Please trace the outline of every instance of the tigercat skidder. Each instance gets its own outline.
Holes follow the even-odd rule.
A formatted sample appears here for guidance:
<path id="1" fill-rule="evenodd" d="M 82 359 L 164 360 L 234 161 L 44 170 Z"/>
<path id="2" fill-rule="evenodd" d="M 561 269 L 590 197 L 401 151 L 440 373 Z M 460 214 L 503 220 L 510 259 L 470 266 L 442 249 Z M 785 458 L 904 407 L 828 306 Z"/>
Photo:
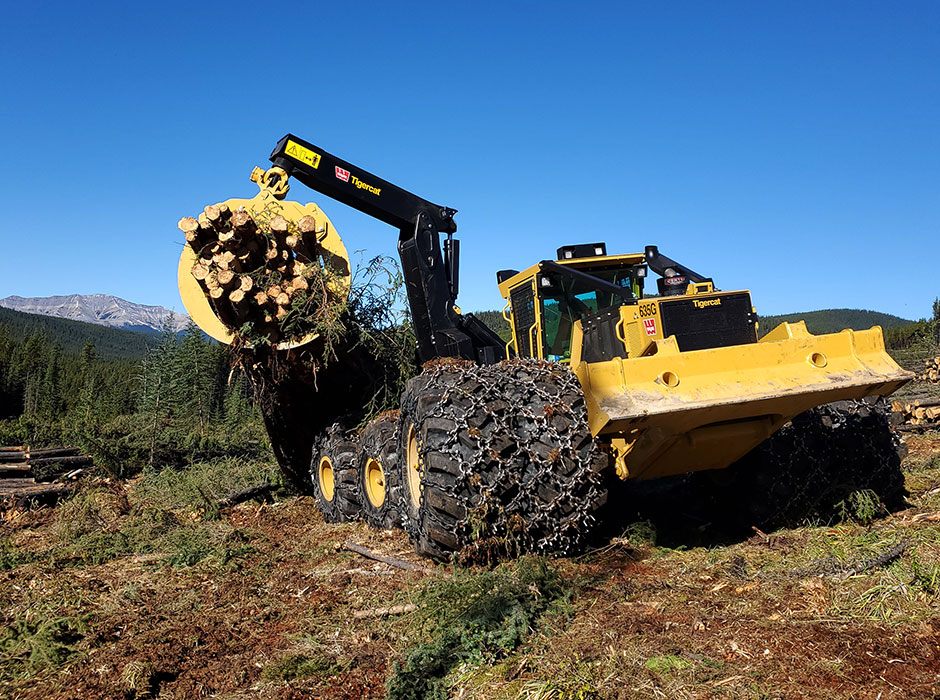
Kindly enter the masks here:
<path id="1" fill-rule="evenodd" d="M 179 267 L 180 293 L 193 319 L 214 338 L 238 344 L 245 368 L 276 364 L 278 372 L 250 375 L 257 393 L 270 395 L 261 402 L 275 454 L 288 475 L 304 472 L 327 520 L 362 518 L 379 528 L 402 524 L 419 552 L 441 558 L 469 549 L 572 552 L 583 545 L 607 499 L 611 479 L 647 479 L 729 467 L 807 411 L 831 402 L 888 396 L 912 378 L 886 354 L 881 328 L 813 336 L 802 323 L 782 323 L 761 338 L 748 290 L 720 291 L 712 281 L 648 246 L 642 254 L 608 255 L 605 243 L 573 244 L 524 270 L 502 270 L 496 275 L 511 333 L 508 343 L 474 316 L 458 310 L 459 250 L 453 209 L 432 204 L 289 133 L 275 146 L 272 169 L 251 174 L 261 191 L 253 200 L 229 200 L 179 223 L 188 240 Z M 350 292 L 350 265 L 343 242 L 317 205 L 285 201 L 290 178 L 399 229 L 401 267 L 422 371 L 407 382 L 398 411 L 384 413 L 357 432 L 364 406 L 353 379 L 383 369 L 345 352 L 323 363 L 324 333 L 296 321 L 299 309 L 341 303 Z M 657 275 L 657 296 L 643 296 L 648 273 Z"/>

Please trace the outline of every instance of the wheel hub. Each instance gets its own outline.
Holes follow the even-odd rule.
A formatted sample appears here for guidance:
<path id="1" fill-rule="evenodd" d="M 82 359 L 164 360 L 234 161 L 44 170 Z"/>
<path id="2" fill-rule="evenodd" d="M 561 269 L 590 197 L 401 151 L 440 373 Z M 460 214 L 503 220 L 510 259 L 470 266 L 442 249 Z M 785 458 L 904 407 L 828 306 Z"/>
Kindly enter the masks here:
<path id="1" fill-rule="evenodd" d="M 421 486 L 421 476 L 418 452 L 418 442 L 413 423 L 409 428 L 407 444 L 407 456 L 406 473 L 407 477 L 409 494 L 412 506 L 416 509 L 420 508 Z"/>
<path id="2" fill-rule="evenodd" d="M 367 497 L 371 505 L 375 508 L 379 508 L 384 504 L 386 496 L 385 481 L 385 475 L 381 463 L 377 460 L 373 458 L 368 458 L 365 469 L 365 484 Z"/>
<path id="3" fill-rule="evenodd" d="M 323 456 L 319 462 L 318 473 L 319 484 L 321 492 L 326 501 L 333 502 L 335 488 L 333 467 L 329 457 Z"/>

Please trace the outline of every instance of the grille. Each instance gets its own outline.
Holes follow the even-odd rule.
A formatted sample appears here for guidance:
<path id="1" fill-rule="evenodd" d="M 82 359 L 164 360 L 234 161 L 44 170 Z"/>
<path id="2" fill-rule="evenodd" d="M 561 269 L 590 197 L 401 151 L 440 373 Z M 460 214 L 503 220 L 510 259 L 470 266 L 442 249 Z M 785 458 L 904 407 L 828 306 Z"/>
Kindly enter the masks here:
<path id="1" fill-rule="evenodd" d="M 534 296 L 531 284 L 524 284 L 511 291 L 510 296 L 511 305 L 517 338 L 517 344 L 518 354 L 523 357 L 533 357 L 529 331 L 535 322 L 535 315 Z"/>
<path id="2" fill-rule="evenodd" d="M 756 327 L 749 294 L 741 293 L 702 298 L 691 297 L 665 302 L 660 305 L 662 326 L 664 336 L 675 335 L 680 350 L 686 351 L 722 347 L 756 342 Z M 720 298 L 720 305 L 695 305 L 708 303 Z"/>

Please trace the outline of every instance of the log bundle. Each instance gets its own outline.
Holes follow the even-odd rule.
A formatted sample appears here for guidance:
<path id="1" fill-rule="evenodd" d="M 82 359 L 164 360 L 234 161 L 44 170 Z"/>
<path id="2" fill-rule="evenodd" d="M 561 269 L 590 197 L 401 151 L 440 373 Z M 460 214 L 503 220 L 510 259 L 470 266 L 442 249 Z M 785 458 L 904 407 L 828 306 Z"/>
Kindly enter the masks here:
<path id="1" fill-rule="evenodd" d="M 43 449 L 16 446 L 12 447 L 0 447 L 0 512 L 39 503 L 53 503 L 70 492 L 73 479 L 93 465 L 93 458 L 80 454 L 79 449 L 66 447 Z"/>
<path id="2" fill-rule="evenodd" d="M 927 358 L 924 362 L 925 367 L 923 372 L 917 376 L 918 380 L 935 384 L 940 383 L 940 356 L 934 356 L 936 357 Z"/>
<path id="3" fill-rule="evenodd" d="M 269 219 L 241 208 L 232 212 L 226 204 L 209 205 L 198 218 L 184 217 L 177 224 L 197 258 L 191 270 L 217 317 L 231 332 L 240 334 L 250 341 L 264 339 L 273 344 L 297 339 L 304 331 L 304 324 L 294 324 L 295 333 L 284 332 L 285 320 L 293 312 L 295 316 L 315 313 L 330 296 L 331 282 L 319 262 L 318 236 L 325 233 L 312 216 L 305 216 L 295 223 L 278 214 Z M 317 301 L 317 309 L 311 309 L 310 299 Z"/>
<path id="4" fill-rule="evenodd" d="M 901 415 L 903 421 L 911 425 L 932 424 L 940 419 L 940 398 L 920 398 L 907 402 L 896 400 L 892 401 L 891 406 L 893 412 Z"/>

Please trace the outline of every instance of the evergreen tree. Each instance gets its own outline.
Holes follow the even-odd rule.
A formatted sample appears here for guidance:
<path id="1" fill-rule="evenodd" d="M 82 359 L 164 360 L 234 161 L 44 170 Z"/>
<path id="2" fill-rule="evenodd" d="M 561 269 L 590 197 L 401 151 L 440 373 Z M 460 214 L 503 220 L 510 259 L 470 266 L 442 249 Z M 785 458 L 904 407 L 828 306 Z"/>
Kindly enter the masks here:
<path id="1" fill-rule="evenodd" d="M 44 418 L 53 419 L 58 418 L 63 404 L 61 393 L 62 388 L 61 379 L 61 348 L 56 344 L 47 358 L 41 385 L 39 400 L 39 412 Z"/>
<path id="2" fill-rule="evenodd" d="M 156 445 L 163 432 L 163 427 L 171 419 L 183 393 L 181 368 L 180 346 L 174 333 L 165 326 L 159 345 L 151 350 L 141 364 L 139 379 L 139 398 L 138 409 L 147 419 L 149 434 L 150 450 L 149 463 L 152 468 L 155 464 Z"/>
<path id="3" fill-rule="evenodd" d="M 91 422 L 98 416 L 96 410 L 99 406 L 102 383 L 101 372 L 99 367 L 100 361 L 93 341 L 88 340 L 83 347 L 79 359 L 79 379 L 80 385 L 79 414 L 86 423 Z"/>

